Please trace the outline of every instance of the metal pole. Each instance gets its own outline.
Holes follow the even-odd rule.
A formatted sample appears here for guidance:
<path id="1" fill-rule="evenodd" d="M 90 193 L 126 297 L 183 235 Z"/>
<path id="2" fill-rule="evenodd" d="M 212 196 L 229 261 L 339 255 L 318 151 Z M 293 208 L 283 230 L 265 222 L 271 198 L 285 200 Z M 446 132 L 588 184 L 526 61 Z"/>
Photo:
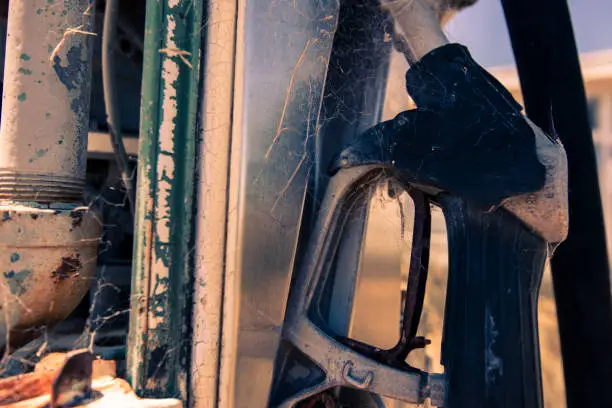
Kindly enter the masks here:
<path id="1" fill-rule="evenodd" d="M 527 113 L 530 119 L 549 134 L 558 135 L 567 152 L 569 176 L 569 234 L 567 240 L 557 248 L 551 260 L 551 267 L 559 325 L 568 407 L 599 406 L 612 406 L 612 389 L 608 386 L 612 381 L 612 303 L 604 224 L 593 143 L 587 113 L 585 94 L 568 6 L 565 0 L 548 0 L 537 2 L 525 0 L 502 1 L 516 60 Z"/>

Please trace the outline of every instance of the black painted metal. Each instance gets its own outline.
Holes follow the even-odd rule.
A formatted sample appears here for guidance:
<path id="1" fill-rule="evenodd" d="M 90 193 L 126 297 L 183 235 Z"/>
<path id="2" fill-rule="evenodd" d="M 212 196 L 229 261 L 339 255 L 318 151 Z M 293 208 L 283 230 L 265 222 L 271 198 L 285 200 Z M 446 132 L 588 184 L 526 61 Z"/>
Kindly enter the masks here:
<path id="1" fill-rule="evenodd" d="M 612 304 L 606 242 L 593 142 L 588 119 L 584 87 L 569 11 L 565 0 L 501 0 L 504 10 L 518 69 L 527 115 L 548 134 L 557 134 L 565 147 L 568 156 L 570 225 L 568 239 L 557 248 L 551 262 L 554 288 L 558 316 L 568 407 L 573 408 L 589 406 L 612 407 Z"/>
<path id="2" fill-rule="evenodd" d="M 445 314 L 442 359 L 448 383 L 444 408 L 538 408 L 543 407 L 541 385 L 537 328 L 537 298 L 548 245 L 504 209 L 485 214 L 460 198 L 447 196 L 440 199 L 447 226 L 449 250 L 449 273 Z"/>

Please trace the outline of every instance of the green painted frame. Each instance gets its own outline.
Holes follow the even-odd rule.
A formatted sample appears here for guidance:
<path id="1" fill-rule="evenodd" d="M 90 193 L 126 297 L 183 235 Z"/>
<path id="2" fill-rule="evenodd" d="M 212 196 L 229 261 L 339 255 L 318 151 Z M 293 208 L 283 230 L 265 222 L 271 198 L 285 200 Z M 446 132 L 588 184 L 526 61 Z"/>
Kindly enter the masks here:
<path id="1" fill-rule="evenodd" d="M 179 397 L 186 402 L 188 396 L 192 278 L 193 263 L 190 255 L 193 241 L 193 215 L 195 160 L 197 144 L 197 111 L 199 84 L 201 79 L 200 66 L 203 2 L 191 0 L 148 0 L 146 7 L 145 41 L 141 105 L 140 136 L 131 301 L 127 364 L 127 377 L 138 395 L 156 397 Z"/>

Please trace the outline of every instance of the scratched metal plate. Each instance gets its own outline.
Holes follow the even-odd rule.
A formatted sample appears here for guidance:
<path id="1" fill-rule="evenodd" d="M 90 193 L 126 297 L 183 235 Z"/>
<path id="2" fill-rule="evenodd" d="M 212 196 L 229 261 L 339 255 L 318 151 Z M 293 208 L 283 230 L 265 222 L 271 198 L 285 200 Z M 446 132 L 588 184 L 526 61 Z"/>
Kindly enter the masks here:
<path id="1" fill-rule="evenodd" d="M 336 20 L 337 6 L 336 1 L 314 1 L 306 0 L 272 2 L 258 0 L 246 2 L 239 0 L 237 9 L 236 54 L 228 210 L 228 222 L 218 407 L 242 407 L 267 406 L 273 367 L 283 320 L 307 183 L 312 163 L 309 149 L 316 134 L 327 68 Z"/>

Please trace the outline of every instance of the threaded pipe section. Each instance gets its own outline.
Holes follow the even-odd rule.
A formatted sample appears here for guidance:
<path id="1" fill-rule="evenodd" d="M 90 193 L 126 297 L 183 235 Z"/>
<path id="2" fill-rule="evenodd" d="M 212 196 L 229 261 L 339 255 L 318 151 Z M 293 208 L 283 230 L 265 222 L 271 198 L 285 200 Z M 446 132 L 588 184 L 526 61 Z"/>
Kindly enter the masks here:
<path id="1" fill-rule="evenodd" d="M 74 177 L 50 174 L 32 173 L 19 172 L 8 170 L 0 170 L 0 201 L 6 200 L 15 201 L 58 202 L 79 202 L 82 200 L 85 181 Z"/>

